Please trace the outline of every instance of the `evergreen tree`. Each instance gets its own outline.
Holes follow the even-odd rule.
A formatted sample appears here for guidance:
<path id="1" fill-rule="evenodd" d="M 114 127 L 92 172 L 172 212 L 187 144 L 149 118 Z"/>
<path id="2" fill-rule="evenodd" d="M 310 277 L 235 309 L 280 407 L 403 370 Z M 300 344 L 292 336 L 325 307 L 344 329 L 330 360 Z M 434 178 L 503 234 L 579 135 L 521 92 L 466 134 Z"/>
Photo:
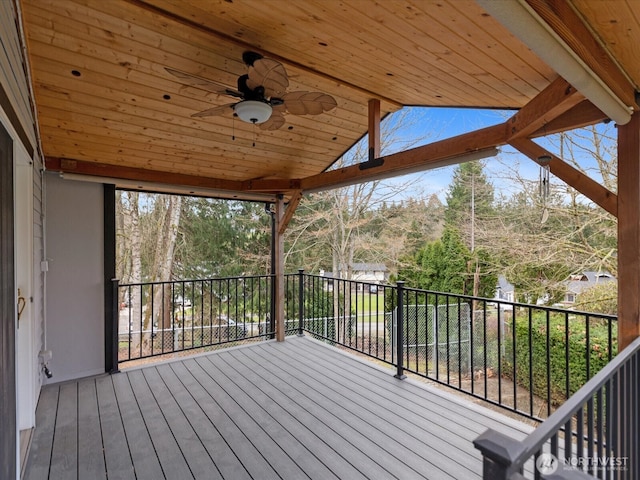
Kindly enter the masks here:
<path id="1" fill-rule="evenodd" d="M 444 214 L 445 225 L 457 228 L 464 234 L 466 242 L 470 249 L 475 240 L 471 236 L 471 225 L 480 223 L 483 219 L 491 218 L 494 213 L 494 189 L 487 179 L 480 161 L 459 164 L 454 171 L 452 182 L 446 196 L 446 208 Z"/>
<path id="2" fill-rule="evenodd" d="M 493 199 L 493 186 L 487 181 L 481 162 L 469 162 L 458 166 L 455 170 L 452 183 L 447 194 L 447 205 L 444 210 L 444 230 L 440 239 L 426 244 L 416 255 L 414 261 L 401 271 L 401 275 L 407 278 L 411 286 L 443 292 L 479 296 L 492 297 L 498 277 L 492 269 L 490 255 L 476 243 L 476 229 L 483 228 L 485 219 L 491 218 L 494 214 Z"/>

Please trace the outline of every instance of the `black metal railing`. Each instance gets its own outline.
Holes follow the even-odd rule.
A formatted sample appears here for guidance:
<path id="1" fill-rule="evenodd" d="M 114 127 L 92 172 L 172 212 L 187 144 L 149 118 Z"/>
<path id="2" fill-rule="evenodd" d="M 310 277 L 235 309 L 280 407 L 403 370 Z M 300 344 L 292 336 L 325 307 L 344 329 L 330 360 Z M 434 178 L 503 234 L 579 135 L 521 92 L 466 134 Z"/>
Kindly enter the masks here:
<path id="1" fill-rule="evenodd" d="M 545 419 L 614 357 L 616 350 L 616 317 L 603 315 L 410 288 L 402 283 L 391 285 L 305 274 L 300 271 L 285 276 L 285 331 L 287 335 L 307 333 L 320 340 L 377 359 L 394 367 L 399 378 L 408 373 L 424 377 L 535 420 Z M 119 306 L 117 318 L 119 362 L 196 349 L 274 338 L 275 327 L 272 309 L 272 275 L 117 285 Z"/>
<path id="2" fill-rule="evenodd" d="M 225 344 L 233 344 L 241 341 L 273 338 L 274 330 L 271 315 L 271 294 L 272 276 L 254 276 L 130 284 L 117 284 L 118 302 L 117 316 L 118 346 L 118 359 L 119 363 L 155 356 Z"/>
<path id="3" fill-rule="evenodd" d="M 396 368 L 396 376 L 401 377 L 407 372 L 438 382 L 535 420 L 545 419 L 611 360 L 616 353 L 617 337 L 616 317 L 612 316 L 409 288 L 400 282 L 393 286 L 305 274 L 301 272 L 288 278 L 292 291 L 290 299 L 303 304 L 302 329 L 315 337 L 388 363 Z M 292 309 L 288 318 L 293 318 L 296 310 Z"/>
<path id="4" fill-rule="evenodd" d="M 640 456 L 637 449 L 640 444 L 640 337 L 626 348 L 557 410 L 522 442 L 492 430 L 488 430 L 475 440 L 474 444 L 483 454 L 483 478 L 489 480 L 518 480 L 526 478 L 542 478 L 565 479 L 590 478 L 632 480 L 640 478 Z"/>

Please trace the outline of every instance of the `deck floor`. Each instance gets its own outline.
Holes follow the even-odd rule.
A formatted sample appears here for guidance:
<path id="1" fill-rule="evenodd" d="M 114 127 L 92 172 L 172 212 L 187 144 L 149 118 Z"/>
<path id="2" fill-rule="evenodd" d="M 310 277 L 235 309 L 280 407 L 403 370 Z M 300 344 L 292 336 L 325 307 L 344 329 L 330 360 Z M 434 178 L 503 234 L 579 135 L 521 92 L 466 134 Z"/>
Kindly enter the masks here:
<path id="1" fill-rule="evenodd" d="M 290 480 L 311 479 L 481 479 L 481 458 L 471 441 L 489 427 L 521 439 L 531 427 L 430 385 L 393 378 L 393 372 L 305 337 L 290 337 L 284 342 L 265 342 L 92 378 L 43 387 L 37 411 L 37 422 L 24 479 L 167 479 Z"/>

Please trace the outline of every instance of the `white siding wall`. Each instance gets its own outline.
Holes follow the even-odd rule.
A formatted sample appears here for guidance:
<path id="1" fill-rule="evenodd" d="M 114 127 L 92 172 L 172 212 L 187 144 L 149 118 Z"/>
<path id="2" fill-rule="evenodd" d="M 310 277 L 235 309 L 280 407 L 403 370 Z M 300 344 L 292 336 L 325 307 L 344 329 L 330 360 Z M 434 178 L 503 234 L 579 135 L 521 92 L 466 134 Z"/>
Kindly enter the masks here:
<path id="1" fill-rule="evenodd" d="M 18 385 L 24 386 L 24 382 L 33 382 L 33 389 L 29 394 L 38 397 L 42 378 L 37 355 L 44 345 L 44 331 L 45 311 L 44 290 L 45 278 L 39 266 L 44 257 L 44 234 L 42 224 L 43 200 L 41 176 L 42 160 L 38 154 L 34 114 L 31 108 L 30 90 L 25 68 L 21 38 L 18 29 L 18 13 L 15 9 L 19 2 L 0 0 L 0 119 L 11 135 L 17 150 L 26 151 L 33 169 L 33 211 L 31 217 L 33 219 L 32 242 L 21 242 L 20 238 L 15 239 L 22 245 L 29 244 L 33 245 L 33 276 L 31 284 L 30 299 L 32 334 L 35 343 L 28 349 L 28 356 L 31 356 L 31 367 L 38 370 L 32 373 L 32 378 L 17 378 Z M 2 385 L 4 391 L 11 391 L 7 385 Z M 20 475 L 19 460 L 16 476 Z M 16 442 L 16 454 L 18 459 L 18 446 Z M 20 405 L 24 408 L 25 402 L 21 401 Z M 24 351 L 19 354 L 27 355 Z"/>
<path id="2" fill-rule="evenodd" d="M 45 178 L 47 199 L 46 204 L 47 233 L 46 244 L 49 269 L 47 275 L 47 347 L 53 354 L 50 366 L 54 376 L 47 383 L 52 383 L 96 374 L 104 372 L 104 332 L 103 201 L 103 186 L 99 184 L 64 180 L 53 174 L 47 174 Z"/>

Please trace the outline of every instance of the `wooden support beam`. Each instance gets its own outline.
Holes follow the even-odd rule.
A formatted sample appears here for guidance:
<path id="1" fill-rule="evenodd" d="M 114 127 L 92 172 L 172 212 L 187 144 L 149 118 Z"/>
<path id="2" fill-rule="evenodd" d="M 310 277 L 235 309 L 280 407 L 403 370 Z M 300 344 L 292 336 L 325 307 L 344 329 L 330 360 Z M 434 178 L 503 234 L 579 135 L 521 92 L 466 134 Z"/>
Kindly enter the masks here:
<path id="1" fill-rule="evenodd" d="M 261 192 L 275 192 L 280 193 L 292 190 L 296 190 L 300 189 L 300 179 L 256 179 L 254 180 L 242 181 L 242 187 L 244 191 Z"/>
<path id="2" fill-rule="evenodd" d="M 268 189 L 260 190 L 254 190 L 250 188 L 244 188 L 244 182 L 145 169 L 106 164 L 58 157 L 45 157 L 45 165 L 47 170 L 69 174 L 85 176 L 89 179 L 93 178 L 98 182 L 114 184 L 121 188 L 137 188 L 141 186 L 146 191 L 153 191 L 159 193 L 206 196 L 208 197 L 272 202 L 275 198 L 275 193 L 269 193 Z M 281 189 L 275 190 L 279 192 L 286 192 L 293 188 L 285 188 L 300 182 L 292 181 L 275 181 Z"/>
<path id="3" fill-rule="evenodd" d="M 588 100 L 585 99 L 577 105 L 565 113 L 559 116 L 555 119 L 545 124 L 539 129 L 530 135 L 530 138 L 534 138 L 549 135 L 587 126 L 592 125 L 608 120 L 607 116 Z"/>
<path id="4" fill-rule="evenodd" d="M 577 90 L 562 78 L 560 76 L 512 117 L 509 121 L 509 132 L 510 138 L 519 138 L 528 137 L 536 131 L 540 129 L 545 125 L 571 109 L 584 100 L 584 96 L 578 93 Z"/>
<path id="5" fill-rule="evenodd" d="M 640 114 L 636 113 L 632 117 L 630 122 L 623 126 L 618 126 L 618 323 L 618 351 L 620 351 L 640 335 Z"/>
<path id="6" fill-rule="evenodd" d="M 144 182 L 151 182 L 207 188 L 227 190 L 242 190 L 242 182 L 238 181 L 196 176 L 170 172 L 145 169 L 63 158 L 55 157 L 45 157 L 45 163 L 46 169 L 60 172 L 103 177 L 117 179 L 123 179 Z"/>
<path id="7" fill-rule="evenodd" d="M 275 243 L 275 274 L 273 279 L 275 292 L 275 326 L 276 340 L 280 342 L 285 340 L 285 325 L 284 320 L 285 314 L 284 297 L 284 291 L 285 287 L 284 280 L 284 236 L 281 232 L 284 221 L 285 213 L 285 206 L 283 196 L 279 195 L 275 204 L 275 214 L 276 220 L 275 237 L 273 240 Z"/>
<path id="8" fill-rule="evenodd" d="M 278 233 L 283 236 L 289 223 L 292 218 L 295 211 L 302 197 L 302 190 L 297 190 L 291 197 L 287 204 L 285 213 L 279 227 Z"/>
<path id="9" fill-rule="evenodd" d="M 380 104 L 380 100 L 376 99 L 370 99 L 368 105 L 368 129 L 369 151 L 369 162 L 380 157 L 381 151 L 380 123 L 381 121 Z"/>
<path id="10" fill-rule="evenodd" d="M 455 158 L 461 156 L 505 144 L 507 139 L 507 124 L 500 124 L 472 132 L 393 154 L 383 157 L 384 163 L 377 167 L 361 169 L 359 165 L 355 165 L 325 172 L 302 179 L 301 186 L 304 192 L 318 191 L 380 179 L 452 164 L 456 163 Z"/>
<path id="11" fill-rule="evenodd" d="M 529 5 L 554 31 L 603 82 L 619 98 L 627 105 L 632 106 L 637 109 L 634 86 L 614 61 L 598 39 L 596 39 L 583 20 L 566 0 L 526 0 Z"/>
<path id="12" fill-rule="evenodd" d="M 514 139 L 509 143 L 515 148 L 533 160 L 537 162 L 541 156 L 551 156 L 551 161 L 549 165 L 551 173 L 552 173 L 570 186 L 574 188 L 605 210 L 614 216 L 618 216 L 618 196 L 601 185 L 589 177 L 535 143 L 528 139 Z"/>
<path id="13" fill-rule="evenodd" d="M 565 129 L 595 123 L 601 119 L 603 115 L 599 110 L 584 105 L 584 97 L 562 78 L 558 78 L 505 123 L 486 128 L 380 158 L 374 167 L 362 168 L 362 164 L 325 172 L 302 179 L 300 185 L 303 191 L 311 192 L 355 184 L 449 165 L 455 162 L 456 157 L 509 143 L 510 139 L 524 138 L 544 130 L 545 125 L 550 125 L 559 118 L 563 118 L 562 125 Z M 369 129 L 373 129 L 372 110 L 376 105 L 369 102 Z M 578 106 L 582 105 L 577 116 L 566 116 Z M 573 119 L 577 124 L 570 124 Z"/>

